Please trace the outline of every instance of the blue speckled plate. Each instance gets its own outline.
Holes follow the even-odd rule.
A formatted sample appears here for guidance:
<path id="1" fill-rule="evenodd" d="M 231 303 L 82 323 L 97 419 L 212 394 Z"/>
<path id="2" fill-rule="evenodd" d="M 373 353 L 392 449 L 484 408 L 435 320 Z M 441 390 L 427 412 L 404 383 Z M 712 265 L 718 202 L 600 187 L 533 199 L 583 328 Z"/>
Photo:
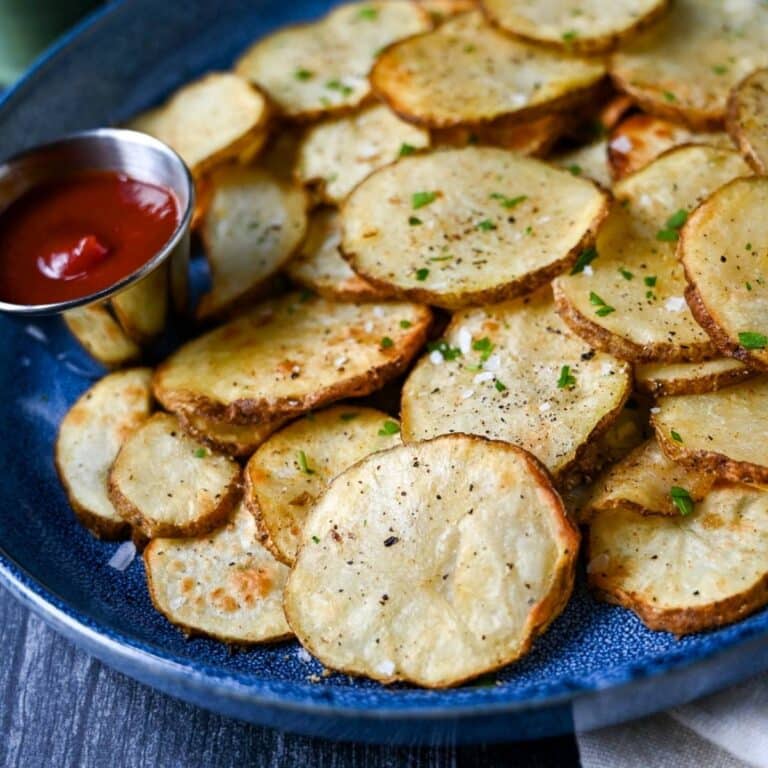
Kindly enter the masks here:
<path id="1" fill-rule="evenodd" d="M 139 558 L 122 574 L 106 565 L 116 545 L 96 542 L 76 523 L 54 472 L 52 449 L 58 423 L 69 406 L 89 384 L 81 369 L 92 369 L 56 320 L 21 325 L 4 317 L 0 319 L 0 346 L 4 355 L 0 373 L 0 577 L 8 588 L 54 627 L 109 664 L 131 676 L 174 695 L 232 716 L 300 732 L 357 740 L 430 743 L 531 738 L 617 722 L 681 703 L 768 668 L 768 610 L 720 631 L 679 640 L 667 634 L 649 632 L 627 611 L 595 602 L 580 583 L 567 610 L 525 660 L 482 684 L 441 692 L 382 686 L 336 674 L 310 683 L 321 667 L 300 659 L 297 644 L 289 643 L 233 654 L 220 644 L 202 639 L 187 640 L 151 608 Z M 0 105 L 0 154 L 5 155 L 70 130 L 115 123 L 158 100 L 180 83 L 211 68 L 224 67 L 254 38 L 282 24 L 319 15 L 329 3 L 315 1 L 274 3 L 258 0 L 188 0 L 183 3 L 129 0 L 108 6 L 45 57 Z"/>

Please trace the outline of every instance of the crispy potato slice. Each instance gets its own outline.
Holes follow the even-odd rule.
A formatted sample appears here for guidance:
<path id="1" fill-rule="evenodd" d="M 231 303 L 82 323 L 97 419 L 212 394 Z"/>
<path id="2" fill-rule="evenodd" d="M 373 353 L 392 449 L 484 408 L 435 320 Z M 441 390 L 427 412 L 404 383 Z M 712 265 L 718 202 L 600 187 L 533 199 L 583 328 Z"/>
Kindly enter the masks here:
<path id="1" fill-rule="evenodd" d="M 122 517 L 144 533 L 148 538 L 190 536 L 206 533 L 221 525 L 230 515 L 241 495 L 240 466 L 228 457 L 214 453 L 183 433 L 177 417 L 158 412 L 142 424 L 124 442 L 110 471 L 108 481 L 109 498 Z"/>
<path id="2" fill-rule="evenodd" d="M 151 369 L 137 368 L 110 374 L 98 382 L 82 395 L 65 416 L 60 426 L 55 448 L 55 464 L 71 505 L 81 523 L 100 539 L 126 539 L 131 529 L 111 504 L 107 493 L 107 477 L 109 469 L 123 442 L 150 415 L 152 399 L 150 386 Z"/>
<path id="3" fill-rule="evenodd" d="M 602 598 L 633 610 L 650 629 L 669 631 L 681 636 L 738 621 L 768 603 L 768 491 L 728 485 L 713 491 L 687 516 L 644 516 L 625 508 L 599 512 L 590 527 L 589 546 L 589 582 Z"/>
<path id="4" fill-rule="evenodd" d="M 393 44 L 382 53 L 371 72 L 371 82 L 374 89 L 397 113 L 412 122 L 433 128 L 484 124 L 511 115 L 524 119 L 557 110 L 564 110 L 586 99 L 605 74 L 603 62 L 570 57 L 558 52 L 516 40 L 498 31 L 485 22 L 480 12 L 470 12 L 449 20 L 433 31 Z"/>
<path id="5" fill-rule="evenodd" d="M 344 205 L 342 250 L 356 272 L 375 284 L 387 287 L 403 296 L 449 309 L 498 301 L 528 293 L 549 280 L 574 262 L 580 250 L 591 242 L 608 209 L 608 196 L 592 183 L 538 161 L 504 150 L 485 147 L 469 147 L 420 156 L 408 157 L 371 175 L 355 189 Z"/>
<path id="6" fill-rule="evenodd" d="M 341 223 L 338 211 L 330 208 L 318 208 L 312 213 L 306 238 L 298 253 L 287 263 L 285 271 L 293 281 L 331 301 L 376 301 L 390 296 L 391 292 L 375 286 L 355 273 L 341 254 L 339 248 L 341 241 Z"/>
<path id="7" fill-rule="evenodd" d="M 689 284 L 686 297 L 694 316 L 710 335 L 721 352 L 740 360 L 752 368 L 768 371 L 768 245 L 768 220 L 758 213 L 768 210 L 768 179 L 764 177 L 736 180 L 718 190 L 693 213 L 682 232 L 679 253 Z"/>
<path id="8" fill-rule="evenodd" d="M 246 148 L 252 157 L 266 139 L 269 111 L 266 98 L 245 80 L 233 73 L 213 73 L 182 87 L 164 104 L 134 118 L 127 127 L 153 135 L 173 148 L 185 161 L 196 177 L 224 161 L 237 158 Z"/>
<path id="9" fill-rule="evenodd" d="M 598 236 L 596 246 L 599 256 L 580 273 L 561 276 L 554 283 L 558 311 L 571 328 L 596 347 L 635 362 L 670 362 L 697 361 L 714 357 L 716 349 L 710 338 L 695 321 L 684 299 L 685 276 L 675 254 L 678 232 L 689 211 L 711 192 L 732 179 L 750 171 L 736 151 L 693 145 L 672 150 L 641 170 L 616 184 L 613 191 L 618 201 Z"/>
<path id="10" fill-rule="evenodd" d="M 122 329 L 105 305 L 99 304 L 80 307 L 62 313 L 65 323 L 70 331 L 91 356 L 104 365 L 110 368 L 115 368 L 137 360 L 141 355 L 141 349 Z"/>
<path id="11" fill-rule="evenodd" d="M 332 118 L 315 125 L 308 130 L 301 144 L 298 155 L 297 177 L 306 185 L 317 188 L 320 197 L 325 203 L 336 204 L 341 203 L 357 184 L 377 169 L 394 161 L 401 156 L 429 146 L 430 137 L 428 132 L 403 121 L 383 104 L 367 106 L 353 114 Z"/>
<path id="12" fill-rule="evenodd" d="M 305 520 L 316 502 L 333 478 L 371 453 L 388 449 L 401 444 L 399 423 L 380 410 L 364 407 L 338 406 L 311 414 L 279 431 L 260 447 L 249 461 L 245 471 L 246 489 L 245 495 L 246 503 L 254 515 L 266 545 L 281 562 L 293 565 Z"/>
<path id="13" fill-rule="evenodd" d="M 112 297 L 111 305 L 122 329 L 130 338 L 140 344 L 149 342 L 162 333 L 165 328 L 168 311 L 169 281 L 168 266 L 169 262 L 165 262 L 134 286 Z"/>
<path id="14" fill-rule="evenodd" d="M 434 24 L 439 24 L 453 16 L 473 10 L 475 10 L 477 4 L 475 0 L 415 0 L 419 6 L 429 13 L 430 17 Z"/>
<path id="15" fill-rule="evenodd" d="M 695 363 L 652 363 L 637 365 L 635 369 L 635 383 L 638 390 L 654 396 L 689 394 L 702 394 L 716 391 L 756 375 L 756 373 L 735 359 L 729 358 L 717 358 L 712 360 Z"/>
<path id="16" fill-rule="evenodd" d="M 763 376 L 733 385 L 713 393 L 660 398 L 657 403 L 658 411 L 652 414 L 651 420 L 661 447 L 670 458 L 686 466 L 711 472 L 728 481 L 768 484 L 768 443 L 763 439 L 768 423 L 768 378 Z"/>
<path id="17" fill-rule="evenodd" d="M 297 119 L 314 119 L 326 114 L 338 113 L 360 105 L 370 94 L 368 74 L 379 52 L 392 42 L 426 30 L 430 27 L 429 15 L 414 3 L 398 0 L 344 4 L 319 20 L 311 23 L 286 27 L 255 43 L 235 64 L 237 73 L 263 88 L 286 116 Z"/>
<path id="18" fill-rule="evenodd" d="M 579 177 L 592 179 L 606 189 L 610 189 L 612 182 L 608 159 L 608 148 L 606 140 L 601 139 L 595 142 L 560 153 L 554 156 L 552 160 L 556 165 L 566 169 L 574 175 Z"/>
<path id="19" fill-rule="evenodd" d="M 319 298 L 290 294 L 257 306 L 249 312 L 181 347 L 156 370 L 153 384 L 157 398 L 169 410 L 182 413 L 194 412 L 216 420 L 242 424 L 257 423 L 300 414 L 345 397 L 369 394 L 402 372 L 424 344 L 431 322 L 431 311 L 426 307 L 408 303 L 365 304 L 335 303 Z"/>
<path id="20" fill-rule="evenodd" d="M 651 24 L 666 12 L 670 0 L 613 0 L 609 4 L 602 0 L 580 0 L 577 13 L 566 3 L 555 0 L 481 0 L 481 4 L 491 21 L 507 31 L 533 42 L 555 46 L 565 51 L 589 54 L 601 53 L 616 47 L 620 43 Z"/>
<path id="21" fill-rule="evenodd" d="M 182 429 L 194 439 L 215 450 L 236 457 L 249 457 L 268 437 L 285 423 L 286 419 L 277 419 L 256 424 L 241 425 L 221 422 L 210 419 L 203 415 L 188 412 L 178 415 Z"/>
<path id="22" fill-rule="evenodd" d="M 226 525 L 208 535 L 184 539 L 154 539 L 143 553 L 149 593 L 155 608 L 174 624 L 182 628 L 187 634 L 204 635 L 232 644 L 249 644 L 281 640 L 291 635 L 282 606 L 283 591 L 289 569 L 277 561 L 259 542 L 254 519 L 245 508 L 240 506 Z"/>
<path id="23" fill-rule="evenodd" d="M 388 682 L 405 680 L 427 687 L 448 687 L 518 660 L 565 606 L 571 594 L 579 537 L 540 463 L 515 446 L 457 434 L 371 456 L 335 478 L 307 521 L 299 554 L 285 589 L 285 615 L 300 641 L 327 667 Z"/>
<path id="24" fill-rule="evenodd" d="M 578 460 L 586 445 L 609 427 L 617 417 L 631 391 L 630 366 L 606 354 L 593 352 L 588 345 L 570 333 L 555 313 L 548 287 L 532 296 L 502 304 L 455 313 L 443 341 L 418 363 L 404 385 L 401 411 L 403 438 L 408 443 L 447 433 L 467 433 L 515 443 L 532 452 L 558 478 Z"/>
<path id="25" fill-rule="evenodd" d="M 673 487 L 679 487 L 687 490 L 694 503 L 703 500 L 714 485 L 716 478 L 709 473 L 688 469 L 666 457 L 656 440 L 652 438 L 633 450 L 629 455 L 606 471 L 594 484 L 589 495 L 579 510 L 579 522 L 587 525 L 599 511 L 625 509 L 642 514 L 679 515 L 680 511 L 674 502 L 670 492 Z"/>
<path id="26" fill-rule="evenodd" d="M 757 173 L 768 174 L 768 69 L 760 69 L 748 76 L 732 90 L 728 104 L 727 125 L 730 135 L 738 145 L 742 153 Z"/>
<path id="27" fill-rule="evenodd" d="M 717 130 L 722 128 L 729 90 L 754 69 L 768 65 L 765 31 L 768 21 L 768 8 L 763 3 L 740 0 L 675 0 L 673 11 L 614 55 L 611 64 L 611 74 L 617 87 L 629 94 L 648 112 L 675 120 L 681 120 L 697 130 Z"/>
<path id="28" fill-rule="evenodd" d="M 610 167 L 614 178 L 620 179 L 643 168 L 662 154 L 675 147 L 687 144 L 702 144 L 727 149 L 733 147 L 730 137 L 725 132 L 696 132 L 682 124 L 651 115 L 643 114 L 634 114 L 625 119 L 611 131 L 608 149 Z"/>
<path id="29" fill-rule="evenodd" d="M 304 239 L 307 227 L 307 199 L 302 189 L 291 182 L 283 181 L 264 169 L 229 165 L 215 172 L 211 177 L 212 195 L 204 219 L 201 232 L 212 275 L 212 290 L 202 298 L 198 311 L 200 317 L 214 316 L 264 291 L 270 280 L 291 257 Z"/>

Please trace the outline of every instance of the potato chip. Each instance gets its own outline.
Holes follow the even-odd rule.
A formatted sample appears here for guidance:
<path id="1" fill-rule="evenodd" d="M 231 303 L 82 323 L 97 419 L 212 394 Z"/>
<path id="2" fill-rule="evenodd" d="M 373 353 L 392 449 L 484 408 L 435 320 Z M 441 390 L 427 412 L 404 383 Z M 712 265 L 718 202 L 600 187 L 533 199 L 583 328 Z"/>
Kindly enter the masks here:
<path id="1" fill-rule="evenodd" d="M 740 360 L 752 368 L 768 371 L 768 228 L 768 221 L 757 213 L 768 209 L 768 178 L 738 179 L 717 191 L 693 213 L 682 232 L 679 253 L 689 284 L 686 296 L 694 316 L 710 335 L 721 352 Z"/>
<path id="2" fill-rule="evenodd" d="M 182 413 L 198 413 L 215 420 L 241 424 L 258 423 L 299 414 L 346 397 L 369 394 L 402 372 L 423 345 L 431 323 L 429 308 L 408 303 L 363 304 L 335 303 L 316 297 L 290 294 L 257 306 L 247 313 L 181 347 L 156 370 L 153 384 L 157 398 L 169 410 Z"/>
<path id="3" fill-rule="evenodd" d="M 55 449 L 55 461 L 57 470 L 72 507 L 80 521 L 98 538 L 117 539 L 128 537 L 129 527 L 110 502 L 107 492 L 107 473 L 123 442 L 150 414 L 152 400 L 150 387 L 151 371 L 145 368 L 137 368 L 111 374 L 103 378 L 82 395 L 65 416 L 60 426 Z"/>
<path id="4" fill-rule="evenodd" d="M 222 162 L 237 157 L 246 147 L 251 157 L 266 139 L 269 111 L 266 99 L 245 80 L 232 73 L 213 73 L 183 86 L 163 105 L 134 118 L 127 127 L 152 135 L 169 145 L 180 155 L 196 176 L 200 176 Z"/>
<path id="5" fill-rule="evenodd" d="M 401 120 L 384 105 L 367 106 L 357 112 L 323 121 L 309 128 L 301 144 L 298 156 L 297 177 L 305 184 L 317 189 L 319 197 L 327 203 L 336 204 L 341 203 L 356 185 L 377 169 L 407 155 L 429 146 L 430 138 L 428 132 Z"/>
<path id="6" fill-rule="evenodd" d="M 613 191 L 618 201 L 597 237 L 596 249 L 577 262 L 576 274 L 560 276 L 554 283 L 558 311 L 571 328 L 594 346 L 634 362 L 669 362 L 698 361 L 715 356 L 716 350 L 710 338 L 695 321 L 685 301 L 685 276 L 675 254 L 679 233 L 690 211 L 714 190 L 734 178 L 748 172 L 748 168 L 737 152 L 702 146 L 674 149 L 641 170 L 616 184 Z"/>
<path id="7" fill-rule="evenodd" d="M 121 516 L 150 538 L 188 536 L 206 533 L 221 525 L 229 516 L 241 496 L 240 467 L 229 457 L 214 453 L 183 433 L 177 417 L 158 412 L 142 424 L 124 442 L 109 474 L 108 485 L 109 497 Z"/>
<path id="8" fill-rule="evenodd" d="M 390 296 L 391 292 L 373 285 L 355 273 L 341 254 L 339 248 L 341 241 L 341 223 L 338 211 L 331 208 L 318 208 L 312 213 L 306 238 L 298 253 L 288 262 L 285 270 L 291 280 L 329 300 L 348 301 L 376 301 Z"/>
<path id="9" fill-rule="evenodd" d="M 603 62 L 567 56 L 556 51 L 517 40 L 498 31 L 486 23 L 479 12 L 470 12 L 449 20 L 433 31 L 396 43 L 385 50 L 376 63 L 371 74 L 372 87 L 398 114 L 415 123 L 434 128 L 484 124 L 509 115 L 524 119 L 557 110 L 564 110 L 586 100 L 605 73 Z"/>
<path id="10" fill-rule="evenodd" d="M 249 644 L 281 640 L 291 635 L 282 607 L 283 588 L 288 575 L 288 568 L 280 563 L 259 543 L 254 519 L 242 505 L 223 527 L 205 536 L 183 539 L 154 539 L 143 553 L 148 586 L 153 605 L 171 622 L 191 635 L 206 635 L 232 644 Z"/>
<path id="11" fill-rule="evenodd" d="M 727 124 L 729 133 L 737 143 L 742 153 L 757 173 L 768 174 L 768 69 L 760 69 L 751 74 L 735 87 L 731 94 L 728 105 Z"/>
<path id="12" fill-rule="evenodd" d="M 477 7 L 475 0 L 415 0 L 421 8 L 428 12 L 433 23 L 438 24 L 453 16 L 473 10 Z"/>
<path id="13" fill-rule="evenodd" d="M 141 349 L 124 331 L 104 304 L 94 304 L 65 311 L 63 315 L 64 322 L 70 331 L 91 356 L 109 368 L 115 368 L 137 360 L 141 355 Z"/>
<path id="14" fill-rule="evenodd" d="M 602 139 L 592 143 L 563 152 L 557 154 L 551 159 L 556 165 L 566 169 L 575 176 L 590 179 L 598 183 L 606 189 L 610 189 L 612 182 L 608 159 L 608 148 L 606 140 Z"/>
<path id="15" fill-rule="evenodd" d="M 658 411 L 652 414 L 652 423 L 662 449 L 673 460 L 693 468 L 710 472 L 728 481 L 768 484 L 768 445 L 763 438 L 768 422 L 768 378 L 762 377 L 733 385 L 713 393 L 663 397 L 657 401 Z"/>
<path id="16" fill-rule="evenodd" d="M 591 242 L 608 209 L 607 196 L 595 185 L 541 162 L 504 150 L 485 147 L 469 147 L 413 157 L 408 157 L 371 175 L 355 189 L 344 205 L 342 250 L 356 272 L 371 282 L 389 288 L 406 297 L 447 308 L 470 306 L 518 296 L 532 291 L 575 262 L 578 253 Z"/>
<path id="17" fill-rule="evenodd" d="M 203 415 L 189 412 L 178 415 L 182 429 L 194 439 L 215 450 L 236 457 L 249 457 L 268 437 L 285 423 L 285 419 L 279 419 L 253 424 L 243 425 L 221 422 L 210 419 Z"/>
<path id="18" fill-rule="evenodd" d="M 337 113 L 360 105 L 370 94 L 368 74 L 380 51 L 392 42 L 426 30 L 430 25 L 428 14 L 413 3 L 400 0 L 373 1 L 345 4 L 333 10 L 322 19 L 308 24 L 286 27 L 258 41 L 241 57 L 236 66 L 237 73 L 263 88 L 286 116 L 299 119 L 313 119 L 326 114 Z"/>
<path id="19" fill-rule="evenodd" d="M 689 394 L 701 394 L 716 391 L 757 374 L 735 359 L 729 358 L 717 358 L 712 360 L 695 363 L 648 363 L 635 366 L 635 383 L 638 390 L 654 396 Z"/>
<path id="20" fill-rule="evenodd" d="M 447 687 L 509 664 L 528 652 L 535 637 L 542 633 L 564 607 L 571 592 L 579 538 L 545 472 L 532 456 L 513 446 L 458 434 L 373 455 L 336 477 L 308 519 L 296 563 L 285 588 L 285 608 L 288 621 L 301 643 L 327 667 L 384 681 L 406 680 L 427 687 Z"/>
<path id="21" fill-rule="evenodd" d="M 768 491 L 732 486 L 714 490 L 688 514 L 675 516 L 644 516 L 628 509 L 620 508 L 599 513 L 589 529 L 589 584 L 605 599 L 633 610 L 650 629 L 667 631 L 682 635 L 722 626 L 742 619 L 768 603 Z"/>
<path id="22" fill-rule="evenodd" d="M 346 469 L 370 454 L 400 445 L 400 424 L 383 412 L 370 408 L 342 405 L 309 415 L 291 424 L 275 434 L 260 447 L 249 461 L 245 471 L 246 489 L 245 495 L 246 503 L 256 518 L 259 528 L 265 536 L 264 543 L 282 563 L 293 564 L 299 544 L 305 520 L 331 480 Z"/>
<path id="23" fill-rule="evenodd" d="M 111 306 L 123 331 L 133 340 L 140 344 L 152 341 L 165 330 L 168 313 L 169 279 L 168 261 L 166 261 L 137 283 L 129 288 L 120 292 L 111 298 Z"/>
<path id="24" fill-rule="evenodd" d="M 602 0 L 580 0 L 576 9 L 558 0 L 480 0 L 485 12 L 494 23 L 509 32 L 537 43 L 556 46 L 566 51 L 593 54 L 607 51 L 651 24 L 666 12 L 670 0 L 612 0 L 609 4 Z"/>
<path id="25" fill-rule="evenodd" d="M 204 317 L 215 315 L 263 292 L 269 287 L 269 281 L 290 258 L 304 239 L 307 226 L 307 199 L 301 188 L 291 182 L 283 181 L 264 169 L 229 165 L 215 172 L 211 177 L 212 194 L 202 225 L 202 236 L 212 275 L 212 289 L 201 300 L 197 315 Z"/>
<path id="26" fill-rule="evenodd" d="M 675 0 L 674 9 L 657 24 L 636 38 L 612 57 L 611 74 L 617 87 L 631 95 L 645 111 L 675 120 L 681 120 L 697 130 L 719 130 L 723 123 L 730 89 L 753 70 L 768 65 L 765 31 L 768 20 L 768 6 L 751 0 Z"/>
<path id="27" fill-rule="evenodd" d="M 547 287 L 535 295 L 507 303 L 455 313 L 442 341 L 432 344 L 430 352 L 417 365 L 404 385 L 401 414 L 403 438 L 408 443 L 447 433 L 473 434 L 517 444 L 531 452 L 558 478 L 578 461 L 587 444 L 607 429 L 617 417 L 631 391 L 631 373 L 628 365 L 606 354 L 596 352 L 569 331 L 556 314 Z"/>

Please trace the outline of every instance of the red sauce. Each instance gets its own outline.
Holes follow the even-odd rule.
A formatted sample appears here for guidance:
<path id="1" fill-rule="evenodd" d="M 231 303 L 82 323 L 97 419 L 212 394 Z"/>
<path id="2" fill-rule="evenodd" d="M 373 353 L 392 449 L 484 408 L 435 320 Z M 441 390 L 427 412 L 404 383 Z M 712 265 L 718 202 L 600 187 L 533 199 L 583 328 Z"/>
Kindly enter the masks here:
<path id="1" fill-rule="evenodd" d="M 0 216 L 0 301 L 23 305 L 40 305 L 84 297 L 109 287 L 134 272 L 154 256 L 170 239 L 180 220 L 179 204 L 172 191 L 163 187 L 139 181 L 117 172 L 89 172 L 35 188 L 10 205 Z"/>

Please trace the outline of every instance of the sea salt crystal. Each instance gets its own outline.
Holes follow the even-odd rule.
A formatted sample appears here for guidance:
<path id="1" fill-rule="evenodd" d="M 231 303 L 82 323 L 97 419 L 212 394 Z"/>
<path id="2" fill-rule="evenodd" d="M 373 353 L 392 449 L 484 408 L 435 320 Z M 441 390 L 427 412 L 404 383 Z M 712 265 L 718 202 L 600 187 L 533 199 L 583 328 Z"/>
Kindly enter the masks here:
<path id="1" fill-rule="evenodd" d="M 442 364 L 444 359 L 443 356 L 439 350 L 433 350 L 429 355 L 429 361 L 435 365 L 439 365 Z"/>
<path id="2" fill-rule="evenodd" d="M 477 374 L 474 378 L 474 384 L 481 384 L 492 380 L 495 378 L 493 373 L 489 371 L 485 371 Z"/>
<path id="3" fill-rule="evenodd" d="M 590 265 L 586 265 L 583 269 L 583 274 L 584 274 L 590 277 L 594 275 L 594 270 L 592 266 Z"/>
<path id="4" fill-rule="evenodd" d="M 170 601 L 170 605 L 171 609 L 176 610 L 180 608 L 186 603 L 186 599 L 182 596 L 178 596 Z"/>
<path id="5" fill-rule="evenodd" d="M 618 152 L 625 154 L 629 153 L 633 147 L 632 141 L 626 136 L 619 136 L 611 142 L 610 147 Z"/>
<path id="6" fill-rule="evenodd" d="M 135 544 L 131 541 L 125 541 L 116 550 L 108 562 L 108 566 L 121 572 L 126 570 L 133 561 L 136 555 L 136 549 Z"/>
<path id="7" fill-rule="evenodd" d="M 339 356 L 334 362 L 334 366 L 338 369 L 343 367 L 348 361 L 348 357 L 344 356 Z"/>
<path id="8" fill-rule="evenodd" d="M 468 355 L 471 350 L 472 336 L 468 329 L 462 327 L 458 333 L 458 345 L 463 355 Z"/>
<path id="9" fill-rule="evenodd" d="M 484 362 L 482 366 L 485 371 L 496 372 L 500 371 L 501 363 L 500 357 L 497 353 L 489 357 L 489 359 Z"/>
<path id="10" fill-rule="evenodd" d="M 378 318 L 383 318 L 384 316 L 384 309 L 380 306 L 375 306 L 372 311 L 373 311 L 374 316 Z"/>
<path id="11" fill-rule="evenodd" d="M 539 410 L 542 414 L 551 410 L 551 403 L 547 402 L 543 402 L 539 407 Z"/>
<path id="12" fill-rule="evenodd" d="M 655 414 L 660 412 L 662 410 L 658 407 L 651 407 L 650 409 L 650 413 Z"/>
<path id="13" fill-rule="evenodd" d="M 683 310 L 686 306 L 686 302 L 684 297 L 671 297 L 666 300 L 664 307 L 667 311 L 674 312 L 679 312 Z"/>
<path id="14" fill-rule="evenodd" d="M 302 647 L 300 647 L 297 652 L 297 657 L 302 663 L 309 664 L 312 660 L 312 656 L 308 653 L 306 649 Z"/>
<path id="15" fill-rule="evenodd" d="M 474 390 L 470 389 L 466 389 L 462 391 L 461 396 L 462 399 L 468 399 L 474 396 Z"/>
<path id="16" fill-rule="evenodd" d="M 383 660 L 376 668 L 376 672 L 380 674 L 385 676 L 389 676 L 393 674 L 395 670 L 395 664 L 390 660 Z"/>
<path id="17" fill-rule="evenodd" d="M 366 333 L 371 333 L 373 332 L 374 326 L 373 322 L 369 320 L 370 321 L 366 321 L 364 325 L 364 329 Z"/>

